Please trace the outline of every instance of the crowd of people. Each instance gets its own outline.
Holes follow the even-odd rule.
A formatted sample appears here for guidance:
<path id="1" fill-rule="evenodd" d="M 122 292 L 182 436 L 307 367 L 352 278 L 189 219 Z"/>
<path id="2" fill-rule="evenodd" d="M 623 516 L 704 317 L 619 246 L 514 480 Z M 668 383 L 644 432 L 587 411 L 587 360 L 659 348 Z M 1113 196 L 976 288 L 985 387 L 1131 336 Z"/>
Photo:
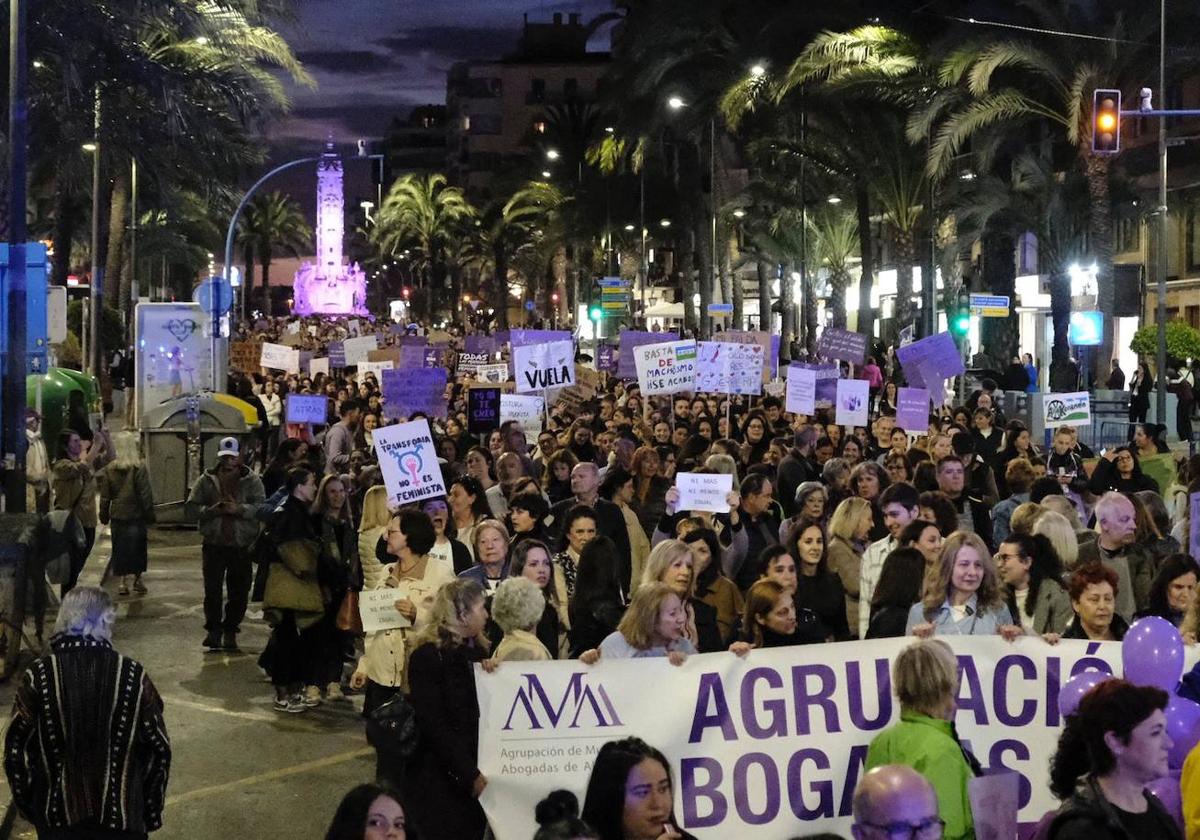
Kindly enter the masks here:
<path id="1" fill-rule="evenodd" d="M 1186 551 L 1190 493 L 1200 489 L 1200 457 L 1179 461 L 1175 480 L 1164 488 L 1141 471 L 1139 460 L 1162 449 L 1157 427 L 1134 424 L 1129 443 L 1093 454 L 1070 427 L 1056 428 L 1044 450 L 1023 422 L 1003 416 L 997 383 L 987 380 L 963 402 L 934 408 L 922 429 L 896 427 L 898 369 L 873 378 L 870 426 L 844 427 L 827 408 L 807 416 L 786 412 L 781 397 L 690 393 L 646 399 L 636 383 L 608 375 L 585 399 L 552 400 L 535 440 L 518 421 L 469 435 L 469 376 L 449 376 L 445 416 L 429 416 L 447 495 L 408 505 L 391 505 L 374 447 L 374 431 L 393 421 L 377 376 L 344 369 L 314 375 L 264 370 L 231 374 L 230 391 L 258 409 L 260 422 L 251 436 L 221 439 L 213 466 L 193 484 L 186 506 L 202 534 L 205 649 L 235 651 L 250 602 L 260 602 L 272 634 L 258 661 L 273 682 L 275 710 L 292 715 L 361 692 L 369 739 L 376 752 L 376 785 L 354 790 L 340 808 L 329 838 L 414 836 L 466 840 L 483 836 L 487 822 L 477 800 L 489 782 L 477 767 L 476 663 L 488 671 L 509 660 L 665 658 L 678 665 L 691 655 L 902 636 L 917 640 L 895 664 L 902 721 L 874 741 L 856 804 L 856 836 L 973 837 L 964 781 L 980 769 L 952 731 L 957 677 L 946 637 L 962 635 L 1119 640 L 1136 617 L 1155 615 L 1170 621 L 1189 644 L 1200 634 L 1196 562 Z M 569 795 L 556 794 L 539 807 L 540 837 L 686 838 L 672 814 L 670 764 L 658 750 L 632 738 L 601 749 L 582 809 Z M 95 512 L 113 527 L 113 569 L 124 597 L 144 592 L 146 530 L 155 509 L 136 453 L 102 467 L 97 507 L 96 468 L 113 445 L 99 437 L 83 455 L 76 435 L 62 443 L 53 470 L 52 507 L 75 511 L 87 543 L 72 554 L 68 591 L 95 536 Z M 681 509 L 677 473 L 731 475 L 726 513 Z M 403 627 L 364 633 L 356 610 L 363 591 L 394 589 Z M 1116 772 L 1089 741 L 1091 797 L 1109 796 L 1121 826 L 1146 825 L 1135 796 L 1113 801 L 1103 773 Z M 282 405 L 288 393 L 328 396 L 326 425 L 289 424 Z M 144 817 L 96 808 L 90 816 L 114 831 L 152 831 L 157 800 L 143 790 Z M 315 353 L 347 333 L 340 322 L 307 320 L 293 333 Z M 35 824 L 64 828 L 75 815 L 37 797 L 17 800 Z M 1068 780 L 1066 759 L 1055 765 L 1055 792 L 1077 810 L 1082 769 Z M 1121 739 L 1152 715 L 1159 698 L 1137 696 L 1145 718 L 1112 725 Z M 271 340 L 294 330 L 282 319 L 252 329 Z M 28 729 L 9 731 L 10 749 L 33 749 Z M 1065 811 L 1051 837 L 1080 837 Z M 63 658 L 77 633 L 67 628 L 52 655 Z M 903 831 L 884 819 L 890 803 L 904 812 Z"/>

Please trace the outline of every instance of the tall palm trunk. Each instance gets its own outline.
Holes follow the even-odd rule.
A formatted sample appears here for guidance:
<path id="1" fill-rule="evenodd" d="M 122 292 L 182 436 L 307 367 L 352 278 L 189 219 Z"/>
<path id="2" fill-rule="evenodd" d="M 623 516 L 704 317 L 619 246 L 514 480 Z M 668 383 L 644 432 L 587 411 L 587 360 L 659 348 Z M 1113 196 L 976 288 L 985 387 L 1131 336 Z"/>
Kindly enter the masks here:
<path id="1" fill-rule="evenodd" d="M 1097 309 L 1105 314 L 1102 341 L 1094 358 L 1095 371 L 1108 371 L 1113 354 L 1115 297 L 1113 263 L 1112 232 L 1112 206 L 1109 180 L 1110 158 L 1098 155 L 1085 154 L 1085 169 L 1089 198 L 1089 247 L 1096 260 L 1097 270 Z"/>
<path id="2" fill-rule="evenodd" d="M 898 343 L 898 335 L 900 330 L 908 326 L 913 320 L 913 267 L 915 259 L 915 244 L 912 230 L 903 230 L 897 229 L 894 233 L 897 278 L 896 285 L 896 295 L 890 334 L 892 343 Z"/>
<path id="3" fill-rule="evenodd" d="M 53 238 L 55 252 L 51 282 L 55 285 L 65 285 L 67 276 L 70 275 L 72 244 L 82 216 L 72 189 L 64 177 L 57 186 L 55 197 L 55 224 Z"/>
<path id="4" fill-rule="evenodd" d="M 1015 237 L 1007 230 L 985 230 L 982 240 L 982 273 L 985 291 L 990 294 L 1008 296 L 1011 301 L 1015 301 L 1015 285 L 1016 269 L 1014 255 L 1016 244 Z M 1013 304 L 1008 318 L 984 318 L 981 323 L 982 345 L 994 361 L 998 370 L 1003 370 L 1011 358 L 1018 354 L 1019 328 L 1019 317 Z"/>
<path id="5" fill-rule="evenodd" d="M 1051 362 L 1049 374 L 1049 384 L 1052 392 L 1074 392 L 1077 384 L 1071 368 L 1069 356 L 1068 334 L 1071 308 L 1071 291 L 1069 275 L 1062 266 L 1056 266 L 1050 273 L 1051 311 L 1054 335 L 1052 341 Z"/>
<path id="6" fill-rule="evenodd" d="M 847 325 L 846 298 L 846 290 L 850 281 L 849 271 L 843 266 L 834 267 L 831 273 L 830 282 L 831 289 L 830 296 L 830 307 L 832 311 L 832 326 L 839 329 L 846 329 Z"/>
<path id="7" fill-rule="evenodd" d="M 772 332 L 771 303 L 771 294 L 770 285 L 772 278 L 771 264 L 760 258 L 756 263 L 756 275 L 758 286 L 759 310 L 760 314 L 759 323 L 759 330 Z"/>
<path id="8" fill-rule="evenodd" d="M 696 243 L 700 243 L 696 249 L 700 301 L 698 313 L 702 339 L 711 335 L 711 319 L 709 313 L 709 307 L 713 300 L 713 259 L 710 222 L 707 216 L 697 219 L 694 227 Z"/>
<path id="9" fill-rule="evenodd" d="M 726 241 L 725 246 L 720 252 L 723 289 L 727 289 L 724 300 L 728 303 L 732 303 L 733 307 L 731 322 L 733 329 L 741 330 L 745 328 L 744 319 L 744 295 L 741 280 L 735 277 L 732 267 L 732 242 Z"/>
<path id="10" fill-rule="evenodd" d="M 793 260 L 788 263 L 790 271 L 785 270 L 780 282 L 781 333 L 781 356 L 785 359 L 791 359 L 791 343 L 796 337 L 795 302 L 793 285 L 791 274 L 798 270 L 799 260 Z"/>
<path id="11" fill-rule="evenodd" d="M 130 185 L 128 168 L 119 162 L 114 179 L 110 199 L 107 245 L 103 294 L 109 307 L 128 313 L 128 302 L 123 300 L 120 295 L 123 260 L 123 250 Z"/>
<path id="12" fill-rule="evenodd" d="M 265 317 L 273 317 L 273 308 L 270 290 L 270 283 L 269 279 L 271 262 L 271 250 L 268 246 L 260 249 L 260 254 L 262 290 L 262 306 Z"/>
<path id="13" fill-rule="evenodd" d="M 858 232 L 860 244 L 860 269 L 858 315 L 856 328 L 857 332 L 870 336 L 874 336 L 874 312 L 871 303 L 871 295 L 875 271 L 873 234 L 871 225 L 869 192 L 866 183 L 859 181 L 855 188 L 856 211 L 858 219 Z"/>
<path id="14" fill-rule="evenodd" d="M 679 244 L 679 263 L 678 268 L 680 279 L 680 288 L 683 299 L 685 329 L 689 334 L 699 329 L 694 298 L 696 292 L 695 259 L 695 235 L 694 230 L 691 226 L 683 232 Z"/>
<path id="15" fill-rule="evenodd" d="M 495 323 L 497 330 L 505 330 L 509 329 L 508 316 L 508 287 L 507 283 L 508 267 L 508 253 L 502 242 L 496 242 L 493 246 L 494 275 L 495 297 L 494 306 L 496 317 Z"/>

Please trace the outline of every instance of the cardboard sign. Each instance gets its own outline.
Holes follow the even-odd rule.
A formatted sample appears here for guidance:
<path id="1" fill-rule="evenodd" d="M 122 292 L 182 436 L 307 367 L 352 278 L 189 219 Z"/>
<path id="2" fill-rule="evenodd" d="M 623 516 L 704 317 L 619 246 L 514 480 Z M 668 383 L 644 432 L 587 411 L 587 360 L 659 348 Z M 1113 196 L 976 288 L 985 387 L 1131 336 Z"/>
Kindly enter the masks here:
<path id="1" fill-rule="evenodd" d="M 285 410 L 286 423 L 305 423 L 323 425 L 328 422 L 328 397 L 321 395 L 288 394 L 286 399 Z"/>
<path id="2" fill-rule="evenodd" d="M 634 352 L 638 379 L 643 396 L 666 395 L 694 390 L 695 384 L 697 351 L 695 341 L 675 341 L 638 347 Z"/>
<path id="3" fill-rule="evenodd" d="M 791 364 L 788 371 L 785 408 L 787 412 L 805 415 L 810 415 L 815 412 L 816 390 L 816 371 L 797 364 Z"/>
<path id="4" fill-rule="evenodd" d="M 571 340 L 514 346 L 512 353 L 516 391 L 522 393 L 544 391 L 549 389 L 568 387 L 575 384 L 574 346 Z"/>
<path id="5" fill-rule="evenodd" d="M 614 354 L 614 347 L 609 344 L 602 344 L 597 348 L 595 364 L 598 371 L 610 372 L 616 370 L 616 362 Z"/>
<path id="6" fill-rule="evenodd" d="M 447 405 L 445 395 L 447 372 L 445 368 L 432 368 L 409 368 L 391 369 L 383 372 L 382 387 L 384 402 L 384 416 L 390 419 L 413 416 L 417 412 L 430 417 L 447 418 Z"/>
<path id="7" fill-rule="evenodd" d="M 727 330 L 720 333 L 721 340 L 728 343 L 743 344 L 755 344 L 762 348 L 763 357 L 771 361 L 770 365 L 764 364 L 762 374 L 764 383 L 778 374 L 777 365 L 779 346 L 779 337 L 766 331 L 749 331 Z"/>
<path id="8" fill-rule="evenodd" d="M 840 425 L 851 426 L 867 426 L 869 414 L 869 383 L 864 380 L 858 380 L 838 379 L 836 389 L 836 411 L 835 422 Z"/>
<path id="9" fill-rule="evenodd" d="M 245 341 L 231 341 L 229 345 L 229 360 L 231 368 L 236 371 L 249 374 L 259 373 L 260 368 L 261 344 L 253 339 Z"/>
<path id="10" fill-rule="evenodd" d="M 345 362 L 346 366 L 355 366 L 369 360 L 369 352 L 378 348 L 377 337 L 373 334 L 369 335 L 346 339 L 343 343 Z"/>
<path id="11" fill-rule="evenodd" d="M 544 399 L 540 396 L 534 396 L 502 393 L 500 397 L 500 421 L 501 425 L 511 420 L 519 422 L 524 430 L 527 440 L 536 440 L 542 428 L 544 409 Z"/>
<path id="12" fill-rule="evenodd" d="M 459 376 L 474 376 L 480 366 L 487 365 L 491 358 L 489 353 L 477 353 L 463 352 L 458 354 L 457 359 L 456 371 Z"/>
<path id="13" fill-rule="evenodd" d="M 573 415 L 578 415 L 584 403 L 588 402 L 594 399 L 596 395 L 596 388 L 581 383 L 563 389 L 558 392 L 556 401 L 567 409 Z"/>
<path id="14" fill-rule="evenodd" d="M 477 368 L 475 376 L 477 381 L 493 384 L 499 384 L 508 381 L 509 369 L 507 364 L 495 364 L 491 365 L 482 365 Z"/>
<path id="15" fill-rule="evenodd" d="M 817 347 L 817 354 L 826 358 L 847 361 L 857 364 L 865 363 L 869 341 L 868 336 L 843 329 L 832 327 L 826 327 L 821 335 Z"/>
<path id="16" fill-rule="evenodd" d="M 358 381 L 363 382 L 368 374 L 373 374 L 378 382 L 382 383 L 382 379 L 383 371 L 394 369 L 394 364 L 391 360 L 373 362 L 367 361 L 362 361 L 357 365 L 358 371 Z"/>
<path id="17" fill-rule="evenodd" d="M 678 473 L 676 477 L 676 487 L 679 492 L 679 499 L 675 509 L 682 511 L 705 511 L 717 513 L 728 513 L 731 509 L 726 497 L 732 490 L 732 474 Z"/>
<path id="18" fill-rule="evenodd" d="M 760 344 L 716 342 L 699 342 L 697 346 L 697 363 L 695 387 L 696 391 L 731 394 L 761 394 L 763 383 L 762 372 L 764 365 L 764 351 Z"/>
<path id="19" fill-rule="evenodd" d="M 339 369 L 347 366 L 345 357 L 344 344 L 342 341 L 331 341 L 328 346 L 328 352 L 329 364 L 331 368 Z"/>
<path id="20" fill-rule="evenodd" d="M 1061 394 L 1048 393 L 1043 395 L 1044 418 L 1046 426 L 1086 426 L 1091 425 L 1090 403 L 1090 395 L 1087 391 Z"/>
<path id="21" fill-rule="evenodd" d="M 309 363 L 309 374 L 315 377 L 319 374 L 329 375 L 330 367 L 330 359 L 327 357 L 322 357 L 318 358 L 312 358 Z"/>
<path id="22" fill-rule="evenodd" d="M 473 387 L 468 390 L 468 434 L 485 434 L 501 426 L 500 415 L 501 388 Z"/>
<path id="23" fill-rule="evenodd" d="M 411 623 L 395 608 L 395 602 L 408 597 L 408 593 L 401 589 L 378 589 L 370 590 L 364 589 L 359 595 L 359 609 L 364 633 L 368 634 L 384 630 L 400 629 L 410 627 Z"/>
<path id="24" fill-rule="evenodd" d="M 367 362 L 391 361 L 393 364 L 393 368 L 400 366 L 400 353 L 399 348 L 391 347 L 387 347 L 369 351 L 367 355 Z"/>
<path id="25" fill-rule="evenodd" d="M 897 403 L 896 426 L 911 434 L 923 434 L 929 429 L 930 392 L 925 388 L 899 388 L 897 392 Z"/>
<path id="26" fill-rule="evenodd" d="M 958 348 L 949 333 L 943 332 L 914 342 L 898 349 L 897 356 L 911 385 L 933 389 L 932 385 L 922 373 L 922 366 L 926 365 L 936 378 L 944 379 L 960 375 L 966 370 Z"/>
<path id="27" fill-rule="evenodd" d="M 428 423 L 425 419 L 419 419 L 409 422 L 380 427 L 373 434 L 375 448 L 389 497 L 393 503 L 401 505 L 445 495 L 446 491 L 435 447 Z"/>
<path id="28" fill-rule="evenodd" d="M 299 373 L 299 351 L 280 344 L 264 342 L 261 348 L 260 365 L 265 368 L 283 370 L 290 373 Z"/>
<path id="29" fill-rule="evenodd" d="M 619 336 L 620 345 L 617 355 L 617 376 L 622 379 L 637 379 L 638 375 L 636 366 L 635 353 L 636 349 L 641 346 L 678 340 L 677 334 L 672 332 L 649 332 L 629 330 L 621 330 Z"/>

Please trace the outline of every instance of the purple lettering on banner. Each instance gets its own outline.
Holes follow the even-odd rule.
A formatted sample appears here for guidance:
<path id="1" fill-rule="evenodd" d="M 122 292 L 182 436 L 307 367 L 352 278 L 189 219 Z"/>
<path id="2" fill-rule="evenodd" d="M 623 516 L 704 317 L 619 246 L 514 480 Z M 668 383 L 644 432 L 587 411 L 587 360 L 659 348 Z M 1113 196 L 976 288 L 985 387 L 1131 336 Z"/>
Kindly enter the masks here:
<path id="1" fill-rule="evenodd" d="M 789 760 L 787 773 L 791 810 L 798 819 L 805 821 L 821 818 L 829 818 L 833 816 L 833 783 L 827 779 L 811 783 L 809 787 L 818 793 L 818 805 L 814 808 L 809 808 L 805 801 L 803 785 L 805 763 L 810 762 L 819 770 L 830 770 L 830 763 L 826 753 L 817 749 L 807 748 L 796 751 Z"/>
<path id="2" fill-rule="evenodd" d="M 344 345 L 342 341 L 331 341 L 328 346 L 328 353 L 329 363 L 331 368 L 342 368 L 346 367 L 346 363 Z"/>
<path id="3" fill-rule="evenodd" d="M 649 344 L 663 343 L 678 340 L 677 334 L 672 332 L 649 332 L 629 330 L 621 330 L 619 337 L 619 346 L 617 368 L 617 374 L 620 379 L 637 379 L 637 371 L 634 351 L 637 347 Z"/>
<path id="4" fill-rule="evenodd" d="M 697 743 L 702 740 L 705 728 L 718 727 L 726 741 L 736 741 L 737 735 L 732 720 L 720 675 L 716 673 L 705 673 L 700 676 L 692 725 L 688 743 Z M 715 707 L 713 714 L 708 713 L 710 696 Z"/>
<path id="5" fill-rule="evenodd" d="M 1023 678 L 1029 682 L 1037 679 L 1037 670 L 1032 660 L 1023 656 L 1010 655 L 1003 657 L 997 662 L 993 677 L 993 695 L 992 700 L 998 722 L 1006 726 L 1020 727 L 1031 723 L 1036 715 L 1037 705 L 1034 699 L 1026 699 L 1021 703 L 1019 711 L 1014 714 L 1009 710 L 1008 697 L 1017 693 L 1008 691 L 1009 672 L 1014 668 L 1019 669 Z"/>
<path id="6" fill-rule="evenodd" d="M 853 745 L 850 750 L 845 783 L 837 816 L 846 817 L 852 815 L 853 801 L 853 793 L 857 786 L 860 777 L 865 771 L 866 759 L 869 747 L 865 745 Z"/>
<path id="7" fill-rule="evenodd" d="M 974 713 L 976 725 L 986 726 L 988 722 L 986 703 L 983 693 L 980 677 L 972 657 L 959 655 L 957 659 L 959 665 L 960 679 L 960 693 L 957 700 L 957 708 L 959 712 L 970 711 Z M 961 693 L 965 688 L 966 694 Z"/>
<path id="8" fill-rule="evenodd" d="M 1018 803 L 1020 809 L 1024 809 L 1032 799 L 1032 786 L 1028 778 L 1016 768 L 1005 764 L 1003 758 L 1006 753 L 1011 753 L 1017 761 L 1030 761 L 1030 752 L 1028 746 L 1023 742 L 1012 739 L 1001 739 L 994 743 L 989 751 L 988 774 L 1001 770 L 1015 773 L 1019 776 L 1018 787 Z"/>
<path id="9" fill-rule="evenodd" d="M 927 388 L 920 387 L 914 388 L 899 388 L 897 392 L 897 410 L 895 422 L 896 426 L 911 434 L 922 434 L 927 431 L 930 406 L 930 394 Z"/>
<path id="10" fill-rule="evenodd" d="M 864 690 L 860 673 L 861 662 L 851 661 L 847 663 L 847 691 L 849 703 L 849 717 L 856 728 L 866 731 L 871 731 L 884 728 L 890 721 L 892 714 L 892 700 L 890 686 L 889 662 L 885 659 L 876 659 L 875 664 L 875 685 L 872 694 L 875 698 L 878 712 L 874 718 L 868 719 L 864 711 L 864 700 L 868 693 Z"/>
<path id="11" fill-rule="evenodd" d="M 928 377 L 922 377 L 920 373 L 914 374 L 923 364 L 928 364 L 930 368 L 942 380 L 964 373 L 965 369 L 959 350 L 949 333 L 944 332 L 933 335 L 899 348 L 896 352 L 908 380 L 919 387 L 929 387 Z"/>
<path id="12" fill-rule="evenodd" d="M 812 727 L 810 719 L 810 706 L 817 706 L 821 708 L 824 718 L 824 733 L 837 733 L 842 731 L 833 695 L 836 689 L 836 676 L 832 668 L 822 663 L 792 667 L 792 676 L 795 710 L 797 722 L 797 735 L 808 735 L 812 733 Z M 807 680 L 810 675 L 818 678 L 820 686 L 816 693 L 810 693 Z"/>
<path id="13" fill-rule="evenodd" d="M 848 361 L 858 365 L 864 363 L 868 347 L 868 336 L 858 333 L 833 327 L 826 327 L 821 334 L 817 347 L 817 354 L 825 358 Z"/>
<path id="14" fill-rule="evenodd" d="M 683 758 L 680 767 L 680 777 L 683 807 L 683 824 L 689 828 L 707 828 L 721 824 L 726 818 L 728 811 L 728 804 L 726 798 L 719 789 L 724 777 L 721 765 L 716 759 L 706 757 Z M 698 806 L 699 799 L 707 799 L 711 806 L 706 813 L 702 814 Z M 701 770 L 707 775 L 702 783 L 697 777 Z"/>
<path id="15" fill-rule="evenodd" d="M 411 416 L 418 412 L 430 417 L 447 418 L 447 405 L 445 395 L 447 372 L 443 367 L 428 368 L 420 367 L 411 367 L 382 371 L 382 386 L 385 417 L 392 419 Z"/>
<path id="16" fill-rule="evenodd" d="M 780 806 L 780 781 L 777 767 L 771 756 L 757 752 L 741 755 L 734 765 L 734 792 L 735 808 L 740 819 L 749 825 L 762 825 L 772 822 L 778 814 Z M 752 810 L 749 793 L 753 790 L 756 798 L 759 793 L 765 793 L 765 801 L 762 811 L 757 813 Z M 750 778 L 750 768 L 757 766 L 762 774 L 754 773 L 753 783 Z"/>
<path id="17" fill-rule="evenodd" d="M 597 348 L 596 365 L 597 371 L 612 372 L 616 367 L 614 348 L 611 344 L 602 344 Z"/>
<path id="18" fill-rule="evenodd" d="M 756 714 L 756 686 L 759 681 L 764 681 L 770 688 L 783 689 L 783 681 L 778 671 L 771 668 L 754 668 L 747 672 L 743 678 L 741 688 L 741 709 L 744 729 L 751 738 L 760 739 L 785 736 L 787 732 L 786 702 L 779 698 L 763 701 L 762 708 L 769 716 L 770 722 L 764 726 L 759 721 Z"/>
<path id="19" fill-rule="evenodd" d="M 570 341 L 573 337 L 571 331 L 552 330 L 518 329 L 510 329 L 510 342 L 513 347 L 558 341 Z"/>

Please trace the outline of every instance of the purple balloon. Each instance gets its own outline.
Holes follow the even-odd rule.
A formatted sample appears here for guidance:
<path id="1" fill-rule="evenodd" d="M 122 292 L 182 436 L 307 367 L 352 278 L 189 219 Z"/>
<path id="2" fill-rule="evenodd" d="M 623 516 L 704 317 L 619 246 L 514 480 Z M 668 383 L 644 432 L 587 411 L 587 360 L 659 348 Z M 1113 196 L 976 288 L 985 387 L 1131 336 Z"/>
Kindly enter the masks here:
<path id="1" fill-rule="evenodd" d="M 1146 786 L 1146 790 L 1153 794 L 1163 805 L 1172 816 L 1182 831 L 1184 828 L 1180 782 L 1179 778 L 1169 775 L 1153 781 Z"/>
<path id="2" fill-rule="evenodd" d="M 1087 670 L 1073 677 L 1059 689 L 1058 704 L 1060 714 L 1064 717 L 1074 713 L 1077 709 L 1084 695 L 1097 685 L 1106 680 L 1111 679 L 1111 675 L 1101 671 L 1093 670 Z"/>
<path id="3" fill-rule="evenodd" d="M 1123 678 L 1137 685 L 1155 686 L 1172 693 L 1183 674 L 1184 656 L 1184 646 L 1178 630 L 1168 621 L 1160 617 L 1154 616 L 1140 619 L 1129 628 L 1122 643 Z"/>
<path id="4" fill-rule="evenodd" d="M 1188 755 L 1200 740 L 1200 705 L 1191 700 L 1172 695 L 1165 710 L 1167 733 L 1173 742 L 1168 754 L 1169 766 L 1173 769 L 1180 769 Z"/>

